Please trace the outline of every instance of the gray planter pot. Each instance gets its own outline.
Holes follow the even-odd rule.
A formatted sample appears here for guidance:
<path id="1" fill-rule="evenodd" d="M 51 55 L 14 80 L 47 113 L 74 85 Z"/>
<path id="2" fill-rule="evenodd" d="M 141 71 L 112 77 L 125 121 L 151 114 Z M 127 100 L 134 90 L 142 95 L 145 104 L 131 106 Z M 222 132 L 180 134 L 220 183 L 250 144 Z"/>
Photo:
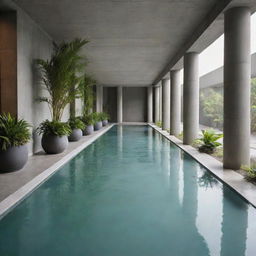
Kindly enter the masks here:
<path id="1" fill-rule="evenodd" d="M 52 135 L 46 135 L 44 134 L 42 138 L 41 144 L 44 150 L 47 154 L 56 154 L 61 153 L 67 148 L 68 144 L 68 140 L 67 136 L 62 136 Z"/>
<path id="2" fill-rule="evenodd" d="M 82 138 L 83 134 L 82 130 L 80 129 L 73 129 L 72 132 L 68 138 L 69 141 L 71 142 L 78 141 Z"/>
<path id="3" fill-rule="evenodd" d="M 94 131 L 94 126 L 92 125 L 87 125 L 85 129 L 84 131 L 83 129 L 83 135 L 91 135 Z"/>
<path id="4" fill-rule="evenodd" d="M 1 163 L 0 167 L 0 171 L 3 172 L 10 172 L 19 170 L 23 168 L 27 162 L 28 158 L 28 150 L 26 145 L 21 145 L 23 146 L 16 146 L 10 147 L 5 151 L 0 150 L 0 163 Z"/>
<path id="5" fill-rule="evenodd" d="M 101 129 L 102 127 L 102 121 L 98 121 L 100 122 L 96 122 L 94 126 L 94 130 L 96 130 L 96 131 Z"/>
<path id="6" fill-rule="evenodd" d="M 106 126 L 108 124 L 108 120 L 103 120 L 102 122 L 103 126 Z"/>

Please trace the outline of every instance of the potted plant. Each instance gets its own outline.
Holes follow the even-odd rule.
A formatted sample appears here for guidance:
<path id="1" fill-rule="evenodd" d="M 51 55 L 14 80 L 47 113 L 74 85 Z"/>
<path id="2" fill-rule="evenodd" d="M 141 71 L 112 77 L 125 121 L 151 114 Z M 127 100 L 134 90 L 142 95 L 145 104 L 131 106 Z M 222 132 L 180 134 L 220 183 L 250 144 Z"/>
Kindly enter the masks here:
<path id="1" fill-rule="evenodd" d="M 109 116 L 107 113 L 103 112 L 101 114 L 101 118 L 103 126 L 106 126 L 108 124 Z"/>
<path id="2" fill-rule="evenodd" d="M 68 122 L 69 125 L 71 129 L 71 133 L 68 138 L 68 140 L 72 142 L 73 141 L 79 141 L 83 135 L 83 132 L 81 132 L 85 129 L 85 125 L 79 118 L 75 117 L 76 118 L 70 118 Z"/>
<path id="3" fill-rule="evenodd" d="M 223 136 L 223 134 L 217 134 L 214 130 L 211 129 L 207 130 L 202 130 L 202 138 L 197 139 L 195 143 L 199 143 L 199 151 L 204 153 L 211 154 L 216 150 L 216 148 L 222 145 L 218 140 L 222 138 Z"/>
<path id="4" fill-rule="evenodd" d="M 25 120 L 12 117 L 9 113 L 7 114 L 0 115 L 0 172 L 9 172 L 19 170 L 23 168 L 26 163 L 28 159 L 28 150 L 26 145 L 29 141 L 31 136 L 29 128 L 30 126 Z"/>
<path id="5" fill-rule="evenodd" d="M 62 123 L 61 120 L 65 107 L 75 99 L 81 96 L 81 93 L 78 87 L 83 78 L 83 75 L 79 75 L 85 66 L 83 59 L 79 54 L 80 50 L 87 42 L 86 40 L 76 39 L 68 43 L 62 43 L 58 45 L 54 44 L 54 49 L 50 60 L 45 60 L 39 59 L 37 62 L 41 70 L 42 76 L 42 80 L 49 94 L 49 97 L 40 97 L 39 101 L 47 103 L 51 113 L 52 121 L 47 120 L 42 123 L 38 129 L 38 133 L 43 135 L 42 138 L 42 146 L 46 153 L 54 154 L 63 152 L 68 144 L 68 140 L 67 136 L 69 136 L 71 132 L 70 128 L 66 123 Z"/>
<path id="6" fill-rule="evenodd" d="M 95 112 L 93 114 L 92 112 L 94 123 L 94 130 L 96 131 L 101 129 L 103 125 L 102 126 L 101 113 Z"/>
<path id="7" fill-rule="evenodd" d="M 68 137 L 71 133 L 71 129 L 69 125 L 66 123 L 57 121 L 53 121 L 45 120 L 45 121 L 41 123 L 39 127 L 37 129 L 38 134 L 42 135 L 42 139 L 41 143 L 43 148 L 46 153 L 51 154 L 57 154 L 63 152 L 66 148 L 68 144 Z"/>
<path id="8" fill-rule="evenodd" d="M 94 131 L 94 123 L 93 114 L 91 113 L 92 114 L 88 114 L 80 118 L 83 122 L 85 125 L 85 129 L 83 131 L 83 135 L 91 135 Z"/>

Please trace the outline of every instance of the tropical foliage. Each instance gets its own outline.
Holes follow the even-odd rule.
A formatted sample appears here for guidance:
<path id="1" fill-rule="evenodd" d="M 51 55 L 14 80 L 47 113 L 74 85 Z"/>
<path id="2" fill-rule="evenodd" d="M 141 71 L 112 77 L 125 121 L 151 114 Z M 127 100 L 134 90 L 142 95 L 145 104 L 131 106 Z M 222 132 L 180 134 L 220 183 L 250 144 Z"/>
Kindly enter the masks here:
<path id="1" fill-rule="evenodd" d="M 100 112 L 93 112 L 92 115 L 92 117 L 95 123 L 98 122 L 102 121 L 102 116 Z"/>
<path id="2" fill-rule="evenodd" d="M 200 142 L 199 150 L 200 152 L 209 153 L 209 154 L 213 153 L 216 148 L 222 145 L 218 140 L 222 138 L 223 136 L 223 134 L 219 134 L 214 131 L 215 130 L 210 129 L 208 130 L 202 130 L 202 137 L 196 140 L 199 144 Z"/>
<path id="3" fill-rule="evenodd" d="M 251 128 L 252 132 L 256 132 L 256 78 L 253 78 L 251 81 Z"/>
<path id="4" fill-rule="evenodd" d="M 69 125 L 69 124 L 62 122 L 57 121 L 53 121 L 45 120 L 45 121 L 41 123 L 39 127 L 37 129 L 38 134 L 53 135 L 59 136 L 63 136 L 70 135 L 71 133 L 71 129 Z"/>
<path id="5" fill-rule="evenodd" d="M 209 123 L 209 127 L 210 126 L 218 128 L 222 128 L 223 126 L 223 94 L 219 92 L 212 89 L 209 90 L 201 93 L 200 96 L 200 101 L 201 103 L 204 116 L 208 119 Z"/>
<path id="6" fill-rule="evenodd" d="M 93 113 L 89 113 L 91 114 L 88 114 L 84 116 L 80 117 L 80 119 L 86 126 L 90 125 L 94 125 L 95 122 L 93 117 Z"/>
<path id="7" fill-rule="evenodd" d="M 245 172 L 246 170 L 246 179 L 250 181 L 256 181 L 256 165 L 254 164 L 250 166 L 242 166 L 242 168 Z"/>
<path id="8" fill-rule="evenodd" d="M 41 102 L 46 102 L 49 107 L 53 121 L 60 121 L 64 110 L 67 104 L 72 102 L 76 97 L 80 97 L 81 91 L 73 88 L 77 87 L 81 83 L 84 78 L 84 75 L 77 75 L 85 68 L 85 62 L 83 57 L 79 53 L 81 49 L 88 41 L 80 39 L 76 39 L 68 43 L 64 42 L 58 45 L 54 43 L 54 47 L 53 54 L 50 60 L 37 59 L 37 62 L 40 68 L 42 76 L 42 80 L 49 94 L 49 97 L 40 97 L 38 100 Z"/>
<path id="9" fill-rule="evenodd" d="M 4 151 L 10 147 L 15 146 L 20 146 L 25 144 L 29 142 L 31 136 L 29 127 L 31 126 L 23 119 L 18 119 L 12 116 L 8 113 L 6 114 L 0 115 L 0 150 Z"/>
<path id="10" fill-rule="evenodd" d="M 70 118 L 68 122 L 69 125 L 71 129 L 79 129 L 84 130 L 85 128 L 85 124 L 78 118 Z"/>
<path id="11" fill-rule="evenodd" d="M 110 119 L 108 118 L 110 118 L 108 113 L 104 112 L 100 112 L 99 115 L 101 121 L 108 120 Z"/>

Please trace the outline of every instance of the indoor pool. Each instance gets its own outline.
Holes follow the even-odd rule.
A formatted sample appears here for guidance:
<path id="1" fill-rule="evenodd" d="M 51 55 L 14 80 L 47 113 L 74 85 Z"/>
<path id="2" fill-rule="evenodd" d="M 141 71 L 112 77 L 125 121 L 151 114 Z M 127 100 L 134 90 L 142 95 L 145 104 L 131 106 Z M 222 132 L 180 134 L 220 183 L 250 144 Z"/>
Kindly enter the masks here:
<path id="1" fill-rule="evenodd" d="M 61 169 L 0 221 L 0 256 L 7 256 L 149 256 L 190 256 L 223 255 L 229 256 L 256 255 L 256 210 L 228 187 L 217 180 L 197 162 L 150 127 L 144 126 L 115 126 L 79 154 Z"/>

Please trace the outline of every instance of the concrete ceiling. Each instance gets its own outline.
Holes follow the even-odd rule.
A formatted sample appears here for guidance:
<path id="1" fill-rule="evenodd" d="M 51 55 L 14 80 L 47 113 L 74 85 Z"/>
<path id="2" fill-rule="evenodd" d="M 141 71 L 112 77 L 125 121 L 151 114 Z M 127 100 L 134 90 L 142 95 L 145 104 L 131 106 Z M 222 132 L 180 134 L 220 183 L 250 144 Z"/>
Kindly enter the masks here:
<path id="1" fill-rule="evenodd" d="M 84 51 L 90 62 L 87 70 L 96 78 L 99 84 L 111 86 L 119 85 L 132 86 L 148 86 L 158 82 L 179 59 L 185 51 L 192 47 L 198 50 L 205 48 L 221 34 L 222 30 L 221 25 L 212 26 L 209 35 L 202 33 L 232 0 L 106 0 L 44 0 L 40 1 L 28 0 L 14 0 L 23 9 L 56 41 L 70 40 L 76 37 L 87 38 L 90 42 Z M 192 45 L 200 35 L 201 43 Z"/>

